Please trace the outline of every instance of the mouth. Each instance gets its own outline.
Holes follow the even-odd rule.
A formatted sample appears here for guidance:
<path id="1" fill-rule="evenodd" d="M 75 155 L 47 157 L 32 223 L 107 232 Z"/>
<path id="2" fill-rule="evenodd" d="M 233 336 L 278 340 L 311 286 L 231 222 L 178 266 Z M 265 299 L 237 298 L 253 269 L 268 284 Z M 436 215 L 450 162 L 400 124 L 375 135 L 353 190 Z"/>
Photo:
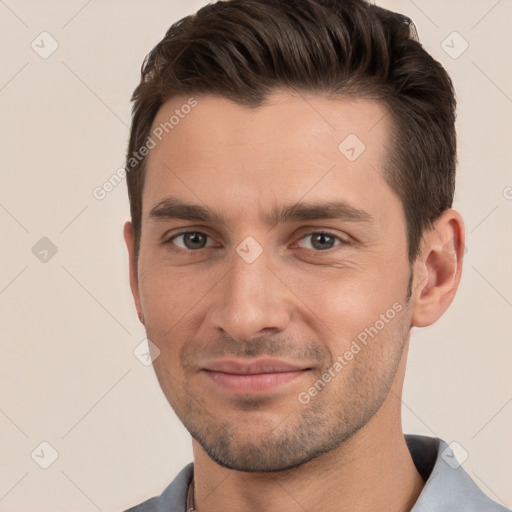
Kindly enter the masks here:
<path id="1" fill-rule="evenodd" d="M 312 368 L 283 361 L 271 359 L 262 359 L 260 360 L 246 362 L 239 360 L 228 360 L 216 361 L 206 365 L 203 371 L 208 378 L 221 388 L 227 391 L 235 393 L 254 394 L 267 392 L 276 390 L 308 373 Z"/>

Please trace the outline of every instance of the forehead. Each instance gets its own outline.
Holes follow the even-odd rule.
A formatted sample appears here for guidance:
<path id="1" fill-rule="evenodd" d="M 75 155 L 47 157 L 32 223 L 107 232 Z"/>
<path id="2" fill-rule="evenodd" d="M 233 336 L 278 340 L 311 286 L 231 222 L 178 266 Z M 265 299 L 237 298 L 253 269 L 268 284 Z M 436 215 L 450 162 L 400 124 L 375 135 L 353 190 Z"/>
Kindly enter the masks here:
<path id="1" fill-rule="evenodd" d="M 389 120 L 384 106 L 373 100 L 342 98 L 334 100 L 311 94 L 300 94 L 281 91 L 273 94 L 260 107 L 252 108 L 239 105 L 225 98 L 211 95 L 196 95 L 192 102 L 189 96 L 177 96 L 166 102 L 157 113 L 151 132 L 156 146 L 148 154 L 143 201 L 143 217 L 147 215 L 152 206 L 170 194 L 195 203 L 201 202 L 225 212 L 226 216 L 239 213 L 241 208 L 246 212 L 281 203 L 297 202 L 302 199 L 312 201 L 341 199 L 358 207 L 369 206 L 377 200 L 397 201 L 394 193 L 382 177 L 389 127 Z"/>

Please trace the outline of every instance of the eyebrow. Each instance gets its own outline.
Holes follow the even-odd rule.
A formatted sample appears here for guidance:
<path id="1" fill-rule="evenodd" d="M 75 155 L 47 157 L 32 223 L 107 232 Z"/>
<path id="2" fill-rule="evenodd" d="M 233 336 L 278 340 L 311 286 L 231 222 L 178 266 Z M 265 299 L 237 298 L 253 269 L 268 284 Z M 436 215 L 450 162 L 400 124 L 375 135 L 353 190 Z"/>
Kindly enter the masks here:
<path id="1" fill-rule="evenodd" d="M 270 213 L 263 216 L 263 222 L 269 225 L 280 223 L 329 219 L 336 219 L 354 222 L 373 223 L 373 217 L 366 211 L 358 209 L 343 201 L 331 201 L 323 203 L 296 203 L 275 207 Z M 151 220 L 160 221 L 176 219 L 201 222 L 222 224 L 226 221 L 220 214 L 208 207 L 184 202 L 176 197 L 171 196 L 162 200 L 152 207 L 148 215 Z"/>

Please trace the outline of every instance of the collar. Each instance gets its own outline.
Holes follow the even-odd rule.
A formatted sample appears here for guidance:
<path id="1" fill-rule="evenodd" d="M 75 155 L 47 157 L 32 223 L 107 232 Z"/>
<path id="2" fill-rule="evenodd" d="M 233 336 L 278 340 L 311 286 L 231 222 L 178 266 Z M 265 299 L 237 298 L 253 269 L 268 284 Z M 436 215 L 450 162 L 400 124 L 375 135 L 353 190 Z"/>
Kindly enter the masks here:
<path id="1" fill-rule="evenodd" d="M 457 460 L 450 446 L 443 439 L 416 435 L 405 435 L 405 440 L 416 468 L 426 482 L 424 488 L 410 512 L 452 512 L 456 510 L 467 512 L 512 512 L 495 502 L 486 496 L 464 470 Z M 176 477 L 157 500 L 158 508 L 154 510 L 184 512 L 194 508 L 192 483 L 193 479 L 193 463 L 189 463 Z"/>

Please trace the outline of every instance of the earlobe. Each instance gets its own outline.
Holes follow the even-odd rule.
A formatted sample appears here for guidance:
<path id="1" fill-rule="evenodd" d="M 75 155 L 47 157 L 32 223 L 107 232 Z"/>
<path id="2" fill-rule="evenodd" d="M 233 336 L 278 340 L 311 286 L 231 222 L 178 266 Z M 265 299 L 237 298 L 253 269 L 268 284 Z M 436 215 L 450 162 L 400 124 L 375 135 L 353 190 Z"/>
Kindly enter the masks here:
<path id="1" fill-rule="evenodd" d="M 139 319 L 144 326 L 144 317 L 140 297 L 138 279 L 137 261 L 135 255 L 135 235 L 132 223 L 128 220 L 124 226 L 123 233 L 128 252 L 129 260 L 129 273 L 130 287 Z"/>
<path id="2" fill-rule="evenodd" d="M 414 282 L 412 325 L 418 327 L 428 326 L 438 320 L 450 305 L 456 293 L 461 277 L 465 238 L 463 220 L 459 213 L 453 209 L 449 209 L 440 216 L 435 223 L 433 228 L 424 233 L 420 255 L 415 263 L 415 284 Z"/>

